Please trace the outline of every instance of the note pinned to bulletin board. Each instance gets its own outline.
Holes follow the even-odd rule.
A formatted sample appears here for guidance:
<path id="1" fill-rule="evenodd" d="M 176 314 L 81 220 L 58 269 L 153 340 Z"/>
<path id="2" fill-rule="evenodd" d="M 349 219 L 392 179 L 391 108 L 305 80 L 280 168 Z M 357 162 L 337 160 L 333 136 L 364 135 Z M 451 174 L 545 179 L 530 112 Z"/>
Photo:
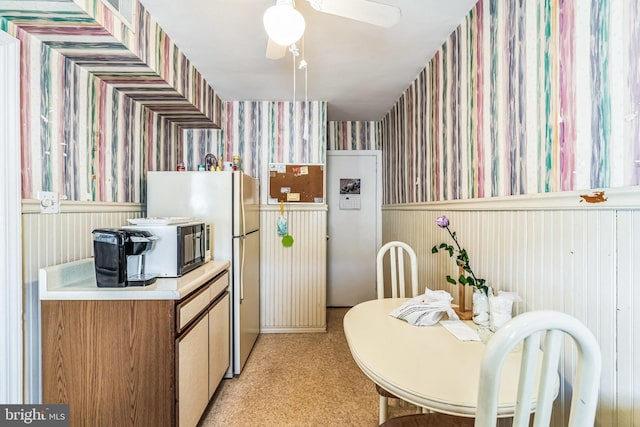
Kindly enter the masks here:
<path id="1" fill-rule="evenodd" d="M 281 202 L 302 203 L 324 203 L 325 199 L 324 194 L 324 164 L 297 164 L 271 163 L 269 167 L 269 204 L 276 204 Z"/>

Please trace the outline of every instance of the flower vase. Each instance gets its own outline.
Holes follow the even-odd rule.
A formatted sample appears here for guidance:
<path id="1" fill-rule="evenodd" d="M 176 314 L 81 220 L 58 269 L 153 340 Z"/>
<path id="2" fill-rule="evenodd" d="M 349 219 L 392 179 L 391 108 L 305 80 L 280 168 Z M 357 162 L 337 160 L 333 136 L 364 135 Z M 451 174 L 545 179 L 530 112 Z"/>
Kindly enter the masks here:
<path id="1" fill-rule="evenodd" d="M 490 316 L 489 297 L 481 290 L 475 288 L 473 295 L 472 301 L 473 307 L 473 320 L 477 325 L 488 327 L 490 324 Z M 489 293 L 491 290 L 489 287 Z"/>

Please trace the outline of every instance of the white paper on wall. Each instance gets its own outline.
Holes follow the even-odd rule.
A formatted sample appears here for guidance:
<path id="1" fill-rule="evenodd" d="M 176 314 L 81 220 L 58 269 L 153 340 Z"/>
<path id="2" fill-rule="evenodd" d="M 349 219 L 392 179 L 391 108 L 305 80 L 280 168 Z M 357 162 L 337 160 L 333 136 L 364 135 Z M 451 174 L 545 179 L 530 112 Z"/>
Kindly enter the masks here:
<path id="1" fill-rule="evenodd" d="M 357 210 L 361 209 L 361 199 L 359 194 L 356 195 L 353 194 L 349 195 L 340 195 L 339 208 L 343 210 Z"/>

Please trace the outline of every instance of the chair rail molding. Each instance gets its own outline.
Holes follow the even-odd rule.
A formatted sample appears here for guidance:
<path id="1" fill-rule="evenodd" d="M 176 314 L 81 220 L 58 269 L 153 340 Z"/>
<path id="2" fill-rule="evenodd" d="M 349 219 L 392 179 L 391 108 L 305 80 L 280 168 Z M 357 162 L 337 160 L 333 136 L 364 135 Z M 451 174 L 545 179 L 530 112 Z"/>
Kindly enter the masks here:
<path id="1" fill-rule="evenodd" d="M 487 210 L 542 210 L 546 211 L 557 210 L 583 210 L 588 209 L 611 210 L 640 209 L 640 186 L 628 186 L 615 188 L 582 190 L 521 195 L 456 200 L 405 204 L 391 204 L 383 205 L 382 210 L 406 211 L 419 210 L 419 211 L 438 210 L 463 211 L 470 210 L 474 211 Z"/>
<path id="2" fill-rule="evenodd" d="M 7 404 L 23 404 L 23 370 L 22 357 L 23 353 L 22 314 L 23 301 L 22 288 L 22 252 L 20 203 L 21 193 L 21 177 L 19 113 L 20 109 L 19 88 L 19 41 L 4 32 L 0 31 L 0 101 L 0 138 L 3 142 L 0 146 L 0 155 L 4 161 L 0 174 L 1 191 L 0 212 L 0 268 L 3 284 L 0 299 L 1 314 L 0 345 L 5 351 L 0 352 L 0 402 Z"/>
<path id="3" fill-rule="evenodd" d="M 112 213 L 121 212 L 144 211 L 146 208 L 145 204 L 124 202 L 104 202 L 82 201 L 60 201 L 60 213 L 103 213 L 107 212 Z M 33 199 L 22 199 L 22 214 L 40 214 L 41 205 L 39 200 Z"/>

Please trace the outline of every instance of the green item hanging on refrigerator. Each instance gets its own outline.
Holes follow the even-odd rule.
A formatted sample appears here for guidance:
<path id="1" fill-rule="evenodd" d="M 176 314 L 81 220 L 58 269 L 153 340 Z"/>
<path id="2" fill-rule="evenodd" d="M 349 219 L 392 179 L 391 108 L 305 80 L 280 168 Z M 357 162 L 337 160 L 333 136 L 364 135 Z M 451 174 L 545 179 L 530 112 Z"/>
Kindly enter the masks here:
<path id="1" fill-rule="evenodd" d="M 294 241 L 293 237 L 291 235 L 287 234 L 282 238 L 282 245 L 285 247 L 290 247 L 293 245 Z"/>

